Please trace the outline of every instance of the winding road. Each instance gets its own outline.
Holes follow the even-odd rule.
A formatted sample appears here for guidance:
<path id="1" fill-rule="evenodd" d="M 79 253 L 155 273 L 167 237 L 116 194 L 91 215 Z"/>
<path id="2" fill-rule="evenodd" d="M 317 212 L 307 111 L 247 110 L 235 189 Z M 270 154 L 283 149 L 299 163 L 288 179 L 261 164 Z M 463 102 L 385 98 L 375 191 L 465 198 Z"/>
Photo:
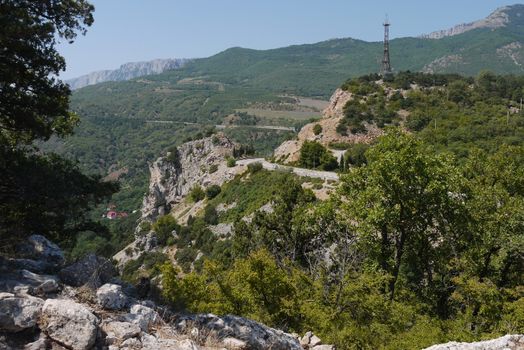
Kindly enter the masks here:
<path id="1" fill-rule="evenodd" d="M 249 164 L 258 163 L 262 164 L 263 168 L 267 170 L 274 171 L 281 171 L 293 173 L 299 176 L 306 177 L 319 178 L 324 180 L 339 181 L 339 176 L 336 172 L 323 171 L 301 168 L 277 164 L 266 161 L 264 158 L 253 158 L 251 159 L 242 159 L 237 161 L 236 164 L 246 166 Z"/>

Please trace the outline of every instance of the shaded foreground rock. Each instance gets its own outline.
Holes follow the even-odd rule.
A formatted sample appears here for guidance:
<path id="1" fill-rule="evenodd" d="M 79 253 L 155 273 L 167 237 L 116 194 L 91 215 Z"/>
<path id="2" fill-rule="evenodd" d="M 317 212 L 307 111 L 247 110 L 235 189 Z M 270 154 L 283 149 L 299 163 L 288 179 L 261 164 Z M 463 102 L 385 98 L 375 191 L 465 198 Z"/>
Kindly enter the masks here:
<path id="1" fill-rule="evenodd" d="M 89 254 L 88 256 L 77 262 L 63 269 L 58 273 L 63 282 L 71 286 L 78 287 L 87 284 L 95 288 L 100 286 L 105 283 L 109 282 L 113 277 L 117 275 L 117 272 L 111 262 L 105 258 L 97 256 L 93 254 Z"/>
<path id="2" fill-rule="evenodd" d="M 94 345 L 96 340 L 99 320 L 91 311 L 84 306 L 71 300 L 47 299 L 42 309 L 41 329 L 53 340 L 71 349 L 77 350 L 89 349 Z"/>

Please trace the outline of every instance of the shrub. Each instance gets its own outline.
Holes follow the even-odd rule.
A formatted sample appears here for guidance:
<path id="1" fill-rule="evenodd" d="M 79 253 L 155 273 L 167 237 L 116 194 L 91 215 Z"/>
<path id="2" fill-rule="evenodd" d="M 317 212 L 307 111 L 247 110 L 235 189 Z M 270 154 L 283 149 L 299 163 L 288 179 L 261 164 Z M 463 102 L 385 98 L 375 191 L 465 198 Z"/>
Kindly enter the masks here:
<path id="1" fill-rule="evenodd" d="M 209 168 L 208 173 L 209 171 L 209 174 L 215 173 L 218 169 L 218 165 L 216 164 L 212 164 Z"/>
<path id="2" fill-rule="evenodd" d="M 318 168 L 326 170 L 331 170 L 335 169 L 338 165 L 337 161 L 333 156 L 324 146 L 319 143 L 315 141 L 305 141 L 300 151 L 300 156 L 299 161 L 300 165 L 305 167 L 314 169 Z"/>
<path id="3" fill-rule="evenodd" d="M 236 158 L 230 157 L 228 158 L 227 159 L 227 166 L 230 167 L 234 167 L 236 164 L 236 160 L 234 159 Z"/>
<path id="4" fill-rule="evenodd" d="M 370 146 L 366 144 L 354 144 L 345 152 L 344 157 L 346 164 L 350 164 L 356 166 L 361 166 L 367 163 L 366 156 L 365 158 L 365 153 Z"/>
<path id="5" fill-rule="evenodd" d="M 210 185 L 206 190 L 206 194 L 207 198 L 212 199 L 218 195 L 221 191 L 221 187 L 217 185 Z"/>
<path id="6" fill-rule="evenodd" d="M 179 227 L 174 217 L 169 214 L 161 217 L 153 224 L 153 229 L 156 234 L 159 245 L 166 245 L 172 236 L 172 231 L 178 229 Z"/>
<path id="7" fill-rule="evenodd" d="M 253 174 L 263 169 L 263 165 L 259 162 L 254 162 L 256 163 L 251 163 L 247 166 L 249 173 Z"/>
<path id="8" fill-rule="evenodd" d="M 322 126 L 319 124 L 315 124 L 313 128 L 313 131 L 315 135 L 318 135 L 322 133 Z"/>
<path id="9" fill-rule="evenodd" d="M 205 193 L 201 186 L 197 185 L 195 185 L 190 192 L 189 196 L 192 201 L 196 203 L 204 199 L 205 197 Z"/>
<path id="10" fill-rule="evenodd" d="M 175 164 L 179 162 L 179 156 L 178 149 L 175 147 L 170 147 L 167 152 L 168 152 L 167 155 L 166 159 L 173 164 Z"/>
<path id="11" fill-rule="evenodd" d="M 210 205 L 207 205 L 204 211 L 204 220 L 207 224 L 212 225 L 214 225 L 218 224 L 218 214 L 215 207 Z"/>

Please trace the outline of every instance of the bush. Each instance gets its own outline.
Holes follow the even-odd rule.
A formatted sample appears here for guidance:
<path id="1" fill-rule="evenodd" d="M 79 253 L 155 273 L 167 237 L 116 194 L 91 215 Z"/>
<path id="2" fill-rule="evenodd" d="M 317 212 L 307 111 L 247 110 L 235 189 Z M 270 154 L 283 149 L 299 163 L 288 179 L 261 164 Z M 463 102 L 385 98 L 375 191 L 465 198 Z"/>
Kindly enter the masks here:
<path id="1" fill-rule="evenodd" d="M 195 185 L 190 192 L 189 196 L 192 201 L 196 203 L 204 199 L 205 197 L 205 193 L 201 186 L 197 185 Z"/>
<path id="2" fill-rule="evenodd" d="M 322 133 L 322 126 L 319 124 L 315 124 L 313 128 L 313 131 L 315 135 L 318 135 Z"/>
<path id="3" fill-rule="evenodd" d="M 221 187 L 217 185 L 212 185 L 206 189 L 206 194 L 207 198 L 212 199 L 218 195 L 221 191 Z"/>
<path id="4" fill-rule="evenodd" d="M 263 169 L 263 165 L 259 162 L 254 162 L 256 163 L 251 163 L 247 165 L 249 173 L 253 174 Z"/>
<path id="5" fill-rule="evenodd" d="M 218 224 L 218 214 L 215 207 L 210 205 L 207 205 L 204 211 L 204 220 L 207 224 L 212 225 L 214 225 Z"/>
<path id="6" fill-rule="evenodd" d="M 346 164 L 350 164 L 356 166 L 361 166 L 367 163 L 366 156 L 365 158 L 365 153 L 370 146 L 366 144 L 354 144 L 346 151 L 344 155 L 344 159 Z"/>
<path id="7" fill-rule="evenodd" d="M 166 245 L 172 236 L 172 231 L 178 229 L 179 227 L 174 217 L 169 214 L 161 217 L 153 224 L 153 229 L 156 234 L 157 240 L 160 245 Z"/>
<path id="8" fill-rule="evenodd" d="M 324 146 L 319 143 L 315 141 L 305 141 L 300 151 L 299 164 L 304 167 L 314 169 L 319 168 L 325 170 L 331 170 L 336 169 L 338 165 L 337 161 L 329 151 Z"/>
<path id="9" fill-rule="evenodd" d="M 212 164 L 209 168 L 208 173 L 209 171 L 209 174 L 215 173 L 218 169 L 218 165 L 216 164 Z"/>
<path id="10" fill-rule="evenodd" d="M 173 164 L 177 164 L 179 161 L 179 156 L 178 149 L 175 147 L 170 147 L 167 152 L 167 156 L 166 159 Z"/>
<path id="11" fill-rule="evenodd" d="M 227 166 L 230 167 L 234 167 L 236 164 L 236 160 L 234 159 L 236 158 L 230 157 L 228 158 L 227 159 Z"/>

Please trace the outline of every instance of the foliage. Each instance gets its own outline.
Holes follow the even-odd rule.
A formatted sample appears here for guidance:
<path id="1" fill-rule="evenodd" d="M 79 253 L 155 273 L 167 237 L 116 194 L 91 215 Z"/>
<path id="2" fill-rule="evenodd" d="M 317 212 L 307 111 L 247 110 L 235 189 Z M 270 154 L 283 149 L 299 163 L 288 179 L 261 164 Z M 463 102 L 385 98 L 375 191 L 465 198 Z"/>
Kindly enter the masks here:
<path id="1" fill-rule="evenodd" d="M 343 177 L 340 192 L 321 204 L 291 176 L 287 175 L 270 199 L 271 209 L 256 212 L 249 223 L 238 219 L 232 237 L 232 247 L 220 247 L 226 254 L 222 255 L 215 249 L 201 265 L 201 269 L 182 276 L 170 265 L 163 266 L 163 288 L 166 298 L 180 308 L 196 312 L 234 313 L 253 318 L 272 326 L 301 333 L 311 329 L 326 342 L 336 344 L 339 349 L 416 349 L 451 340 L 470 341 L 521 332 L 524 323 L 522 237 L 524 192 L 523 147 L 505 146 L 493 154 L 473 149 L 465 163 L 457 163 L 451 155 L 438 153 L 415 136 L 396 129 L 391 129 L 365 152 L 367 164 L 353 168 Z M 240 182 L 230 189 L 226 183 L 220 196 L 233 193 L 238 197 Z M 250 175 L 246 181 L 265 175 L 265 170 Z"/>
<path id="2" fill-rule="evenodd" d="M 195 185 L 191 190 L 189 194 L 189 198 L 194 202 L 198 202 L 204 199 L 206 195 L 206 194 L 200 185 Z"/>
<path id="3" fill-rule="evenodd" d="M 254 162 L 256 163 L 251 163 L 247 166 L 249 173 L 253 174 L 257 172 L 262 170 L 263 168 L 263 167 L 262 163 L 258 162 Z"/>
<path id="4" fill-rule="evenodd" d="M 315 124 L 313 128 L 313 133 L 316 135 L 318 135 L 322 133 L 322 126 L 319 124 Z"/>
<path id="5" fill-rule="evenodd" d="M 305 141 L 300 149 L 300 153 L 299 164 L 304 167 L 313 169 L 332 170 L 336 169 L 338 167 L 338 163 L 332 154 L 323 146 L 319 143 L 315 141 Z"/>
<path id="6" fill-rule="evenodd" d="M 206 196 L 208 199 L 212 199 L 216 197 L 221 191 L 221 189 L 219 185 L 212 185 L 206 188 Z"/>
<path id="7" fill-rule="evenodd" d="M 352 144 L 347 150 L 344 154 L 344 160 L 345 164 L 349 164 L 355 166 L 361 166 L 366 164 L 367 160 L 365 154 L 369 147 L 369 145 L 361 143 Z"/>
<path id="8" fill-rule="evenodd" d="M 172 231 L 178 231 L 180 227 L 177 223 L 175 218 L 172 215 L 168 214 L 157 219 L 157 221 L 153 224 L 152 228 L 157 238 L 159 244 L 163 246 L 167 244 L 170 238 L 172 238 Z"/>
<path id="9" fill-rule="evenodd" d="M 235 158 L 231 157 L 228 157 L 227 159 L 227 163 L 226 163 L 228 167 L 234 167 L 236 165 L 236 161 Z"/>

